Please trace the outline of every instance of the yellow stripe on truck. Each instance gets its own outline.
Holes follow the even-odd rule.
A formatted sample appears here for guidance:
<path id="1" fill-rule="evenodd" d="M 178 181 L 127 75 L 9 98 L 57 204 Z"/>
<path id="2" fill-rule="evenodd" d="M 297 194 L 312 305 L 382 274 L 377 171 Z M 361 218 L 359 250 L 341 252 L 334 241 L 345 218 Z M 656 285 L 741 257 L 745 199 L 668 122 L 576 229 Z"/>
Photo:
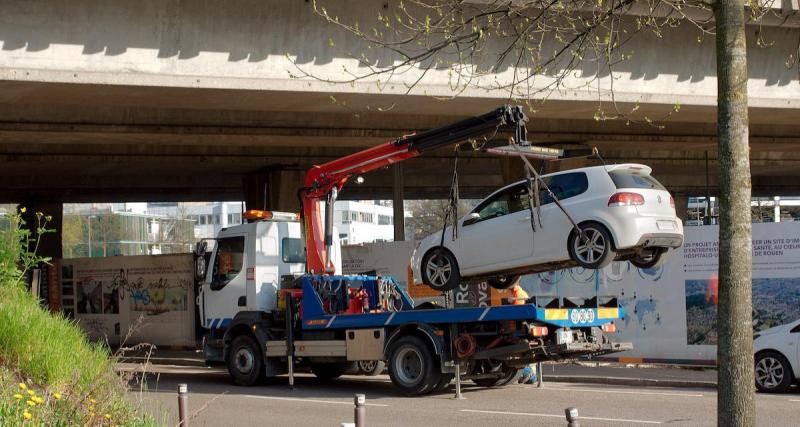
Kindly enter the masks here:
<path id="1" fill-rule="evenodd" d="M 611 318 L 615 319 L 619 317 L 619 312 L 618 308 L 598 308 L 598 318 L 601 319 L 609 319 Z"/>
<path id="2" fill-rule="evenodd" d="M 545 320 L 568 320 L 568 309 L 545 309 Z"/>

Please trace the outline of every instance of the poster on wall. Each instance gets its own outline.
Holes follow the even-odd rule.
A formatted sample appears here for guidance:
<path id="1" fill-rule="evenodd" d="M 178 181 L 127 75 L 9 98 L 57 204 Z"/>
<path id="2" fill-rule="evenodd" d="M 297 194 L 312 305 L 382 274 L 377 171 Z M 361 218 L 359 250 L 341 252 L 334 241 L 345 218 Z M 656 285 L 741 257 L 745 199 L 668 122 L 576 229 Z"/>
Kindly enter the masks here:
<path id="1" fill-rule="evenodd" d="M 194 345 L 194 302 L 192 282 L 192 255 L 172 255 L 69 259 L 62 262 L 61 273 L 62 306 L 66 315 L 73 316 L 92 338 L 107 340 L 112 344 L 117 344 L 126 339 L 127 344 L 145 342 L 160 345 Z"/>
<path id="2" fill-rule="evenodd" d="M 753 246 L 752 313 L 754 332 L 800 319 L 800 236 L 800 224 L 792 222 L 753 224 Z M 720 283 L 717 275 L 718 265 L 718 226 L 701 227 L 696 233 L 691 233 L 684 246 L 685 295 L 686 323 L 686 343 L 692 346 L 713 346 L 717 344 L 716 318 Z"/>

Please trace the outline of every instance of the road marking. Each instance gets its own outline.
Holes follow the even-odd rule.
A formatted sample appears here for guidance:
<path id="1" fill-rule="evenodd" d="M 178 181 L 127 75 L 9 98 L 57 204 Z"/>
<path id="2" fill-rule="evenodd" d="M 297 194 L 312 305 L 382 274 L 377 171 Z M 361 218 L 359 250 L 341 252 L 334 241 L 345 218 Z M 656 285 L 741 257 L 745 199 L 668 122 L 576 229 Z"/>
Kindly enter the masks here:
<path id="1" fill-rule="evenodd" d="M 631 394 L 644 395 L 656 395 L 671 396 L 694 397 L 703 397 L 705 394 L 676 393 L 672 392 L 657 392 L 635 391 L 629 391 L 614 389 L 608 389 L 608 390 L 601 388 L 593 389 L 571 388 L 561 388 L 546 386 L 542 389 L 545 390 L 570 391 L 579 391 L 597 393 L 599 392 L 604 393 Z"/>
<path id="2" fill-rule="evenodd" d="M 565 414 L 549 414 L 535 413 L 513 412 L 500 411 L 478 410 L 462 409 L 461 412 L 510 415 L 557 418 L 565 419 Z M 579 419 L 584 420 L 590 420 L 633 423 L 644 424 L 663 424 L 663 422 L 657 421 L 640 420 L 632 419 L 622 419 L 610 418 L 594 417 L 580 416 Z"/>
<path id="3" fill-rule="evenodd" d="M 789 399 L 790 402 L 800 402 L 800 399 Z"/>
<path id="4" fill-rule="evenodd" d="M 297 398 L 285 397 L 269 396 L 247 395 L 243 395 L 243 397 L 247 397 L 254 398 L 271 400 L 290 401 L 305 402 L 310 403 L 333 404 L 345 405 L 354 406 L 354 403 L 351 401 L 335 401 L 312 399 Z M 369 403 L 365 403 L 365 406 L 388 407 L 389 405 L 385 404 Z"/>

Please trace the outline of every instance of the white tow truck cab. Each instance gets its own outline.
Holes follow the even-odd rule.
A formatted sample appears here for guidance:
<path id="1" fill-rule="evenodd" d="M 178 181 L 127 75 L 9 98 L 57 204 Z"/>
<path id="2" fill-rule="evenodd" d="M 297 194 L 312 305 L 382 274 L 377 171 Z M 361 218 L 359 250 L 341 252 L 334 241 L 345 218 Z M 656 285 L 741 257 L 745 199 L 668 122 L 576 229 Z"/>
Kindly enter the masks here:
<path id="1" fill-rule="evenodd" d="M 222 229 L 214 239 L 207 239 L 213 244 L 201 243 L 200 251 L 205 262 L 199 263 L 199 292 L 197 300 L 202 326 L 211 332 L 204 342 L 208 362 L 224 362 L 223 343 L 213 338 L 218 335 L 223 336 L 232 326 L 237 315 L 251 313 L 247 318 L 259 317 L 264 313 L 272 313 L 278 309 L 278 293 L 282 281 L 292 280 L 305 273 L 305 247 L 299 216 L 293 213 L 258 211 L 247 211 L 245 217 L 256 221 Z M 340 264 L 340 245 L 333 246 L 335 260 Z"/>

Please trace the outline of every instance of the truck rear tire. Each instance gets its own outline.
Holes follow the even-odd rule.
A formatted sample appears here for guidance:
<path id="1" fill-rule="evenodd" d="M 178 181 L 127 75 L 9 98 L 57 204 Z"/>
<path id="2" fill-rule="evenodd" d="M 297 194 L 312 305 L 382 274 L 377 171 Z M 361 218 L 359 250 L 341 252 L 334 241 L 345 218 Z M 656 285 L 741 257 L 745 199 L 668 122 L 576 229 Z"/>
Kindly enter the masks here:
<path id="1" fill-rule="evenodd" d="M 255 339 L 247 335 L 240 335 L 233 340 L 230 346 L 227 362 L 229 373 L 235 384 L 242 386 L 251 386 L 256 384 L 265 376 L 263 375 L 264 367 L 263 358 L 259 347 Z"/>
<path id="2" fill-rule="evenodd" d="M 310 368 L 316 377 L 322 380 L 333 380 L 343 375 L 346 371 L 352 367 L 352 363 L 346 362 L 327 362 L 325 363 L 311 363 Z"/>
<path id="3" fill-rule="evenodd" d="M 398 339 L 392 346 L 388 357 L 389 374 L 393 384 L 405 395 L 412 396 L 424 394 L 433 391 L 440 382 L 442 375 L 436 358 L 428 345 L 417 336 L 406 336 Z"/>

